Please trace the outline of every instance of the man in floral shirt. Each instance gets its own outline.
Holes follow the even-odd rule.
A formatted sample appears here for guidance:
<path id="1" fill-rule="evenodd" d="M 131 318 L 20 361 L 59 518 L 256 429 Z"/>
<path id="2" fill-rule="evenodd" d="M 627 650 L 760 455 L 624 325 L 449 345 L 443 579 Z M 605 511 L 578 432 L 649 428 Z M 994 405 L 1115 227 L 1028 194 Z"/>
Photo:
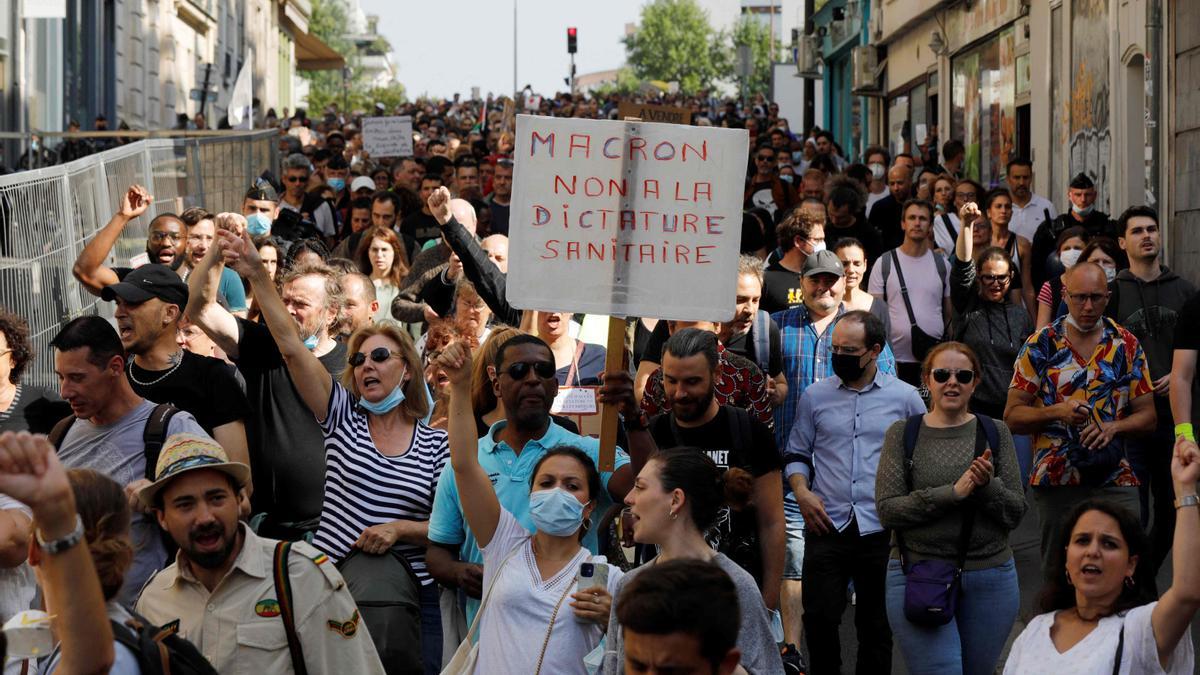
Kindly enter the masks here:
<path id="1" fill-rule="evenodd" d="M 1153 387 L 1143 350 L 1134 335 L 1103 315 L 1110 296 L 1103 270 L 1093 263 L 1079 263 L 1066 274 L 1064 294 L 1069 314 L 1031 335 L 1017 357 L 1004 418 L 1013 433 L 1034 435 L 1034 460 L 1030 478 L 1031 494 L 1040 514 L 1043 573 L 1049 573 L 1051 548 L 1059 539 L 1062 515 L 1075 503 L 1088 498 L 1105 498 L 1121 504 L 1135 514 L 1139 513 L 1138 482 L 1126 456 L 1125 439 L 1128 435 L 1153 431 L 1157 420 L 1152 397 Z"/>

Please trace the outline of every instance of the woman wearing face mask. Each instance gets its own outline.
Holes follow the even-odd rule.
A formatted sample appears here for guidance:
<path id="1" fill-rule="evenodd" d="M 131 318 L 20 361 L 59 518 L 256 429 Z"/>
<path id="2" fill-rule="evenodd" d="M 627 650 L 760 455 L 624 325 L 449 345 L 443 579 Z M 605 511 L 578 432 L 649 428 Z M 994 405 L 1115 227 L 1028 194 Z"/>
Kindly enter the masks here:
<path id="1" fill-rule="evenodd" d="M 471 352 L 460 342 L 444 348 L 437 361 L 450 378 L 450 458 L 464 516 L 484 555 L 483 602 L 473 630 L 478 628 L 478 673 L 586 673 L 583 659 L 598 646 L 609 618 L 613 593 L 620 578 L 620 570 L 595 559 L 580 543 L 602 488 L 600 477 L 592 460 L 579 449 L 560 445 L 545 452 L 532 469 L 529 513 L 537 530 L 531 535 L 498 501 L 494 487 L 478 460 L 479 448 L 470 396 Z M 607 569 L 607 584 L 576 593 L 576 576 L 583 562 Z"/>
<path id="2" fill-rule="evenodd" d="M 1047 675 L 1067 672 L 1187 675 L 1194 670 L 1194 649 L 1188 626 L 1200 608 L 1200 518 L 1197 505 L 1197 481 L 1200 477 L 1200 453 L 1194 443 L 1176 444 L 1170 468 L 1178 509 L 1172 549 L 1173 577 L 1170 588 L 1155 601 L 1149 565 L 1141 563 L 1149 554 L 1149 541 L 1136 514 L 1100 499 L 1081 502 L 1065 516 L 1064 534 L 1055 547 L 1054 576 L 1044 585 L 1040 597 L 1041 614 L 1030 621 L 1013 644 L 1004 670 L 1005 675 Z"/>
<path id="3" fill-rule="evenodd" d="M 1092 238 L 1080 254 L 1080 261 L 1097 263 L 1104 271 L 1106 280 L 1110 283 L 1115 279 L 1117 272 L 1127 266 L 1125 256 L 1115 241 L 1108 237 L 1098 236 Z"/>
<path id="4" fill-rule="evenodd" d="M 1065 273 L 1080 260 L 1087 243 L 1087 232 L 1082 226 L 1069 227 L 1061 233 L 1056 244 L 1056 251 L 1058 258 L 1064 269 L 1063 274 L 1054 277 L 1044 283 L 1038 294 L 1038 310 L 1036 328 L 1039 330 L 1067 312 L 1062 296 Z"/>
<path id="5" fill-rule="evenodd" d="M 973 203 L 965 205 L 960 214 L 961 224 L 950 276 L 951 302 L 955 312 L 950 335 L 969 346 L 983 363 L 976 373 L 980 378 L 979 390 L 972 399 L 971 410 L 998 419 L 1002 418 L 1015 359 L 1025 341 L 1032 332 L 1032 322 L 1027 312 L 1014 302 L 1010 288 L 1013 278 L 1011 260 L 1003 249 L 989 246 L 977 257 L 974 253 L 976 239 L 974 230 L 983 219 Z"/>
<path id="6" fill-rule="evenodd" d="M 403 280 L 408 271 L 405 249 L 396 234 L 388 227 L 373 227 L 364 233 L 355 256 L 361 272 L 369 277 L 375 287 L 379 308 L 374 317 L 375 321 L 391 320 L 392 300 L 398 295 Z"/>
<path id="7" fill-rule="evenodd" d="M 993 673 L 1019 608 L 1020 594 L 1009 534 L 1020 522 L 1027 507 L 1011 435 L 1002 421 L 969 413 L 981 366 L 971 348 L 959 342 L 946 342 L 933 348 L 923 362 L 923 382 L 930 390 L 930 413 L 894 423 L 886 432 L 876 480 L 876 499 L 881 524 L 896 534 L 887 573 L 886 600 L 888 619 L 910 673 L 982 675 Z M 906 588 L 933 566 L 962 570 L 954 617 L 939 627 L 914 623 L 906 612 Z M 910 431 L 915 431 L 910 462 L 905 445 Z"/>
<path id="8" fill-rule="evenodd" d="M 234 240 L 222 239 L 222 248 L 226 263 L 251 279 L 257 293 L 260 307 L 300 397 L 314 415 L 325 436 L 326 473 L 320 523 L 313 544 L 337 563 L 358 550 L 367 555 L 402 554 L 420 584 L 422 657 L 427 672 L 438 672 L 441 659 L 441 627 L 437 589 L 425 565 L 428 525 L 435 489 L 448 454 L 447 435 L 420 422 L 430 411 L 421 362 L 410 337 L 392 322 L 372 324 L 353 333 L 347 343 L 348 365 L 337 381 L 303 342 L 296 325 L 277 292 L 260 277 L 262 263 L 248 238 Z"/>
<path id="9" fill-rule="evenodd" d="M 643 467 L 625 501 L 631 515 L 634 542 L 658 546 L 658 554 L 652 561 L 626 574 L 616 586 L 614 597 L 641 571 L 652 565 L 678 559 L 691 559 L 712 562 L 728 573 L 737 588 L 741 618 L 737 644 L 741 654 L 741 666 L 751 673 L 783 673 L 783 664 L 770 629 L 770 619 L 754 577 L 723 554 L 717 552 L 706 541 L 704 533 L 717 523 L 726 508 L 737 510 L 749 505 L 754 479 L 746 472 L 734 467 L 722 473 L 712 459 L 696 448 L 681 447 L 656 451 Z M 614 611 L 609 621 L 604 670 L 607 675 L 620 675 L 625 662 L 623 632 Z"/>

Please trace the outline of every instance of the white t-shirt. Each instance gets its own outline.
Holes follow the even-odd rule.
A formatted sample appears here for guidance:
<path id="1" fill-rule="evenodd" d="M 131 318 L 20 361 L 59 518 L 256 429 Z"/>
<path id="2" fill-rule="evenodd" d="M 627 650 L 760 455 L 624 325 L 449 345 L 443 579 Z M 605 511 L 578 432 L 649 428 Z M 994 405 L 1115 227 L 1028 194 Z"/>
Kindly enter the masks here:
<path id="1" fill-rule="evenodd" d="M 1051 219 L 1057 217 L 1057 212 L 1053 204 L 1047 199 L 1036 194 L 1032 194 L 1029 203 L 1024 207 L 1019 207 L 1014 201 L 1013 206 L 1013 214 L 1009 226 L 1009 230 L 1027 239 L 1032 241 L 1038 228 L 1046 219 L 1045 213 L 1048 209 Z"/>
<path id="2" fill-rule="evenodd" d="M 919 258 L 909 256 L 898 249 L 894 249 L 905 279 L 910 303 L 918 326 L 927 334 L 933 337 L 940 337 L 944 334 L 943 313 L 943 298 L 949 297 L 949 280 L 941 277 L 934 259 L 935 254 L 931 249 Z M 911 325 L 903 299 L 896 261 L 892 261 L 887 280 L 887 299 L 890 327 L 889 342 L 897 362 L 914 362 L 919 361 L 913 354 L 911 344 Z M 880 298 L 884 297 L 883 259 L 891 255 L 890 251 L 884 253 L 872 268 L 867 292 Z M 944 261 L 943 269 L 949 274 L 949 263 Z"/>
<path id="3" fill-rule="evenodd" d="M 1191 675 L 1194 665 L 1194 654 L 1190 631 L 1186 631 L 1173 652 L 1165 670 L 1160 665 L 1151 619 L 1156 602 L 1132 609 L 1123 618 L 1115 615 L 1101 619 L 1098 626 L 1090 633 L 1067 651 L 1060 653 L 1054 645 L 1050 633 L 1054 622 L 1055 612 L 1042 614 L 1034 618 L 1017 638 L 1012 647 L 1003 671 L 1005 675 L 1106 675 L 1112 672 L 1121 629 L 1124 624 L 1124 645 L 1119 673 L 1133 675 L 1154 674 Z"/>
<path id="4" fill-rule="evenodd" d="M 868 193 L 865 208 L 866 217 L 869 217 L 874 204 L 885 197 L 890 195 L 890 190 L 886 188 L 878 193 Z"/>
<path id="5" fill-rule="evenodd" d="M 932 227 L 934 238 L 934 247 L 940 249 L 945 252 L 947 256 L 953 255 L 956 243 L 956 237 L 961 228 L 959 219 L 956 214 L 951 213 L 947 214 L 939 214 L 935 216 L 932 223 Z M 951 225 L 954 229 L 954 235 L 947 229 L 944 218 L 949 218 Z"/>
<path id="6" fill-rule="evenodd" d="M 542 580 L 534 557 L 531 534 L 506 510 L 502 509 L 494 537 L 482 550 L 484 561 L 483 585 L 486 595 L 491 584 L 496 584 L 483 610 L 479 632 L 479 653 L 477 674 L 498 673 L 534 673 L 554 608 L 565 593 L 569 596 L 575 589 L 580 564 L 592 559 L 590 552 L 582 546 L 576 555 L 558 574 L 546 581 Z M 598 646 L 606 627 L 578 620 L 570 606 L 571 598 L 566 597 L 559 608 L 541 669 L 541 673 L 587 673 L 582 658 Z M 608 592 L 614 595 L 622 573 L 618 568 L 609 565 Z M 515 549 L 514 555 L 496 572 Z"/>

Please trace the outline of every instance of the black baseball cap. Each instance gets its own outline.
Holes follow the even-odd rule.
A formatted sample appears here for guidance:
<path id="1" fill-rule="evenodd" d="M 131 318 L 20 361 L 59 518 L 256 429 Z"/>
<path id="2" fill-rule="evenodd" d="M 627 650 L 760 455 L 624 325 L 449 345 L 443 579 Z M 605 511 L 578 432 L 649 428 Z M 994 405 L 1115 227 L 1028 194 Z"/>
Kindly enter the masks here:
<path id="1" fill-rule="evenodd" d="M 188 298 L 188 287 L 176 272 L 163 264 L 145 264 L 131 271 L 118 283 L 107 286 L 101 290 L 101 297 L 106 301 L 113 301 L 118 297 L 130 303 L 141 303 L 153 298 L 157 298 L 167 303 L 176 305 L 182 308 L 186 306 Z"/>

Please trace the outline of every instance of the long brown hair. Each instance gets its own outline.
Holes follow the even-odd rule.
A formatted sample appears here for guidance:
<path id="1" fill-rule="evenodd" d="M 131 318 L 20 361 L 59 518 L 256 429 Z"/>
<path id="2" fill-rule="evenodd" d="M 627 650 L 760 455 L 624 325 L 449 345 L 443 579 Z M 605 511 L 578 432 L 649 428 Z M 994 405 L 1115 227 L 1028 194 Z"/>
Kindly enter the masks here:
<path id="1" fill-rule="evenodd" d="M 114 598 L 122 588 L 126 574 L 133 564 L 134 550 L 130 536 L 131 512 L 123 488 L 117 483 L 99 472 L 89 469 L 72 469 L 66 472 L 73 491 L 77 509 L 84 526 L 85 538 L 99 578 L 103 594 L 106 600 Z"/>
<path id="2" fill-rule="evenodd" d="M 493 365 L 496 353 L 502 345 L 510 339 L 522 333 L 518 329 L 507 326 L 496 326 L 491 332 L 483 344 L 475 354 L 472 367 L 471 404 L 475 414 L 481 416 L 496 409 L 498 402 L 487 369 L 489 365 Z"/>
<path id="3" fill-rule="evenodd" d="M 402 282 L 409 270 L 409 263 L 406 250 L 396 234 L 390 228 L 374 226 L 364 232 L 355 254 L 355 260 L 363 274 L 371 278 L 374 269 L 370 259 L 369 250 L 374 239 L 381 239 L 393 248 L 394 256 L 391 269 L 387 272 L 387 280 L 394 287 L 401 288 Z"/>

